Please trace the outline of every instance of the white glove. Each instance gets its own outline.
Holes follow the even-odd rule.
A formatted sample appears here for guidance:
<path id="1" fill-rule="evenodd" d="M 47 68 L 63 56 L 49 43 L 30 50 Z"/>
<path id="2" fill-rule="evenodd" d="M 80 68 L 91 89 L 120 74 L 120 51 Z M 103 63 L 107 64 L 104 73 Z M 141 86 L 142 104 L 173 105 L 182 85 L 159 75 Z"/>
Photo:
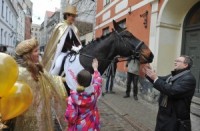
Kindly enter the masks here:
<path id="1" fill-rule="evenodd" d="M 72 49 L 70 49 L 78 53 L 79 51 L 82 47 L 82 45 L 77 46 L 79 47 L 73 46 L 72 45 Z"/>

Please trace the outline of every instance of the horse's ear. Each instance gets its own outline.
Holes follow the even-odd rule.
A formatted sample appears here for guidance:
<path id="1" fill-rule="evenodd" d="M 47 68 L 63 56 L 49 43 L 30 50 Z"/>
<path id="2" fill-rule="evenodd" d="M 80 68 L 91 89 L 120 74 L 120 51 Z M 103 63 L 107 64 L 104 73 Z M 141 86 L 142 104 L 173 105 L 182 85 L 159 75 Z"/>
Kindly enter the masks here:
<path id="1" fill-rule="evenodd" d="M 113 25 L 115 30 L 119 33 L 123 31 L 123 30 L 114 19 L 113 21 Z"/>

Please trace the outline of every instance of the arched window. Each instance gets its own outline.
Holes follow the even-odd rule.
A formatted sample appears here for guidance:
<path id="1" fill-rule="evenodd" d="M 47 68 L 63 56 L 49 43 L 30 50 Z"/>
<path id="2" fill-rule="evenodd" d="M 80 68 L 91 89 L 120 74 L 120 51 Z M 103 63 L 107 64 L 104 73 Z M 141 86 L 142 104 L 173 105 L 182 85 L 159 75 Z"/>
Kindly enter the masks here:
<path id="1" fill-rule="evenodd" d="M 186 19 L 185 23 L 185 27 L 189 27 L 193 26 L 200 25 L 200 3 L 198 3 L 198 4 L 194 6 L 192 10 L 190 10 L 188 14 L 189 14 Z"/>

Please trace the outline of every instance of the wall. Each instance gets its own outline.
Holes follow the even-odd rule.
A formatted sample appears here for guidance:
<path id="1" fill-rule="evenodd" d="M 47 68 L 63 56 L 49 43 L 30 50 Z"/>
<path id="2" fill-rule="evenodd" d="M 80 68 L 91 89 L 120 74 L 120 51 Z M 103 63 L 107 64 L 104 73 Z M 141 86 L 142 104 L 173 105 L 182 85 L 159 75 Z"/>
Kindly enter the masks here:
<path id="1" fill-rule="evenodd" d="M 169 0 L 164 1 L 164 2 L 159 15 L 157 25 L 157 46 L 158 44 L 157 49 L 158 50 L 156 56 L 157 61 L 158 62 L 154 63 L 154 67 L 158 70 L 159 75 L 165 75 L 171 71 L 173 69 L 174 65 L 174 59 L 180 55 L 181 54 L 182 40 L 182 32 L 183 22 L 185 17 L 187 13 L 194 4 L 198 2 L 198 0 L 187 0 L 183 3 L 182 0 L 175 0 L 177 1 Z M 163 65 L 165 65 L 165 68 L 163 68 Z M 178 11 L 177 7 L 179 7 Z"/>

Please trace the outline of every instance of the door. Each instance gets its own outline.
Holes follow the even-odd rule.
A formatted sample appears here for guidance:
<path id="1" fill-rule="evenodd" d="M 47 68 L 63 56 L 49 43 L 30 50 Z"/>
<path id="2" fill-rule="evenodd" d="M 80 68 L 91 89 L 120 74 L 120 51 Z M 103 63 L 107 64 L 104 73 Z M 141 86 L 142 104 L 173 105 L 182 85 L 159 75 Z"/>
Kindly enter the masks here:
<path id="1" fill-rule="evenodd" d="M 200 97 L 200 14 L 200 2 L 197 2 L 189 11 L 185 18 L 184 22 L 183 31 L 183 37 L 182 54 L 185 54 L 190 56 L 193 60 L 193 66 L 191 69 L 192 72 L 196 79 L 196 87 L 195 96 Z"/>
<path id="2" fill-rule="evenodd" d="M 196 89 L 195 94 L 196 96 L 200 95 L 200 30 L 193 30 L 195 31 L 190 31 L 186 32 L 185 54 L 190 56 L 193 60 L 193 66 L 191 70 L 196 79 L 197 83 L 196 84 Z"/>

